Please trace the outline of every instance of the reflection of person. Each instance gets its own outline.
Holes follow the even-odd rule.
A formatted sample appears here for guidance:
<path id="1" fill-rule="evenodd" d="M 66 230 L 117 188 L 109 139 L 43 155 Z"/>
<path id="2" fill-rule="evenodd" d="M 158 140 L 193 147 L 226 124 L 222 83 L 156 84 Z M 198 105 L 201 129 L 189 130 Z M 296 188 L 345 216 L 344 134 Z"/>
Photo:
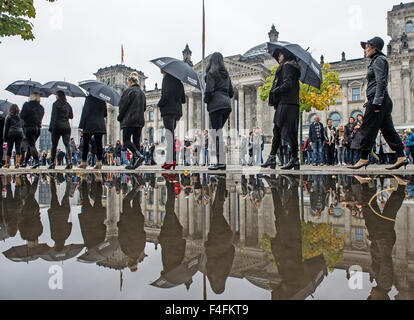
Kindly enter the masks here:
<path id="1" fill-rule="evenodd" d="M 102 199 L 103 191 L 102 182 L 95 180 L 92 183 L 90 195 L 94 201 L 94 205 L 92 206 L 90 201 L 87 182 L 83 180 L 80 189 L 80 193 L 82 201 L 81 208 L 81 212 L 78 216 L 85 246 L 89 249 L 105 241 L 106 233 L 106 226 L 104 222 L 106 218 L 106 208 L 102 206 Z"/>
<path id="2" fill-rule="evenodd" d="M 0 202 L 4 201 L 4 205 L 0 205 L 0 210 L 4 210 L 3 215 L 3 222 L 5 226 L 8 237 L 15 237 L 17 233 L 18 229 L 18 225 L 22 217 L 21 215 L 22 211 L 23 201 L 22 202 L 21 181 L 20 176 L 16 176 L 16 183 L 15 187 L 14 196 L 13 195 L 10 178 L 10 175 L 5 177 L 6 182 L 6 186 L 7 196 L 3 201 L 3 197 L 0 197 Z M 1 178 L 0 183 L 1 185 Z"/>
<path id="3" fill-rule="evenodd" d="M 142 213 L 140 202 L 140 194 L 138 189 L 139 185 L 134 185 L 133 189 L 131 190 L 123 200 L 123 206 L 122 204 L 123 211 L 120 216 L 120 219 L 118 223 L 119 237 L 118 235 L 120 246 L 122 251 L 128 258 L 128 267 L 133 272 L 137 271 L 140 257 L 143 257 L 146 241 L 146 233 L 144 229 L 144 225 L 145 219 Z M 132 206 L 130 205 L 132 200 Z"/>
<path id="4" fill-rule="evenodd" d="M 217 187 L 211 209 L 212 214 L 211 219 L 210 230 L 208 235 L 208 239 L 205 243 L 205 249 L 207 261 L 206 264 L 206 271 L 212 290 L 217 294 L 222 294 L 225 290 L 226 281 L 231 271 L 235 255 L 235 248 L 232 242 L 233 240 L 233 233 L 229 225 L 223 215 L 226 190 L 226 180 L 225 177 L 218 179 Z"/>
<path id="5" fill-rule="evenodd" d="M 71 233 L 72 229 L 72 223 L 68 222 L 70 215 L 70 201 L 69 201 L 71 185 L 70 184 L 70 179 L 67 179 L 64 197 L 63 198 L 60 205 L 57 193 L 56 184 L 54 177 L 51 177 L 50 181 L 51 197 L 51 202 L 50 207 L 48 211 L 48 215 L 50 224 L 51 237 L 55 243 L 54 247 L 57 252 L 59 252 L 63 250 L 66 241 L 69 237 Z"/>

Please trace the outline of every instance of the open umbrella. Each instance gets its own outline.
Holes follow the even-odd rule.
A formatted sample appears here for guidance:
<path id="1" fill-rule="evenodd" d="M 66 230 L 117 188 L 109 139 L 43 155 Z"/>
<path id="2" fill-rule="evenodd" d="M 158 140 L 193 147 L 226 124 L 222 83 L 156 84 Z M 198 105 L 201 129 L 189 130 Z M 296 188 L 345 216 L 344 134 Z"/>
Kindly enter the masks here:
<path id="1" fill-rule="evenodd" d="M 106 102 L 114 106 L 118 106 L 120 101 L 120 96 L 116 90 L 109 86 L 104 83 L 98 81 L 92 80 L 88 80 L 80 82 L 79 81 L 79 86 L 89 92 L 90 95 L 96 98 Z"/>
<path id="2" fill-rule="evenodd" d="M 156 59 L 150 61 L 157 66 L 163 71 L 184 82 L 201 90 L 201 83 L 199 78 L 195 70 L 189 65 L 183 61 L 174 58 L 168 57 L 164 57 Z"/>
<path id="3" fill-rule="evenodd" d="M 72 245 L 65 246 L 62 251 L 56 251 L 55 248 L 48 248 L 44 252 L 40 252 L 39 255 L 41 259 L 48 261 L 64 261 L 72 258 L 76 256 L 81 252 L 84 247 L 84 245 L 78 244 L 70 244 Z"/>
<path id="4" fill-rule="evenodd" d="M 49 92 L 49 96 L 56 93 L 58 91 L 63 91 L 67 96 L 74 97 L 86 97 L 85 93 L 83 92 L 81 88 L 74 84 L 68 82 L 60 81 L 52 81 L 43 85 L 42 88 Z"/>
<path id="5" fill-rule="evenodd" d="M 268 51 L 273 57 L 277 58 L 281 50 L 286 50 L 293 54 L 298 60 L 298 62 L 301 66 L 301 82 L 312 86 L 316 88 L 320 89 L 322 81 L 322 72 L 320 64 L 316 61 L 308 51 L 303 49 L 300 45 L 286 42 L 268 42 Z"/>
<path id="6" fill-rule="evenodd" d="M 25 245 L 14 247 L 4 252 L 3 253 L 5 257 L 14 262 L 26 262 L 33 261 L 38 259 L 40 255 L 40 253 L 46 251 L 50 247 L 46 244 L 40 244 L 34 248 L 30 248 L 26 245 Z"/>
<path id="7" fill-rule="evenodd" d="M 104 260 L 112 255 L 119 247 L 119 242 L 117 237 L 112 237 L 100 244 L 95 246 L 87 251 L 86 253 L 81 256 L 77 258 L 78 261 L 84 263 L 95 263 Z"/>
<path id="8" fill-rule="evenodd" d="M 50 96 L 50 94 L 47 90 L 43 89 L 41 83 L 29 80 L 18 80 L 9 85 L 6 89 L 8 91 L 16 95 L 28 97 L 33 93 L 39 93 L 41 97 L 46 97 Z"/>
<path id="9" fill-rule="evenodd" d="M 180 265 L 174 269 L 167 273 L 163 275 L 158 279 L 150 285 L 160 288 L 172 288 L 192 280 L 192 278 L 196 273 L 199 269 L 202 258 L 202 255 L 200 255 Z"/>
<path id="10" fill-rule="evenodd" d="M 0 100 L 0 117 L 4 117 L 8 114 L 10 106 L 13 104 L 11 103 L 6 100 Z"/>

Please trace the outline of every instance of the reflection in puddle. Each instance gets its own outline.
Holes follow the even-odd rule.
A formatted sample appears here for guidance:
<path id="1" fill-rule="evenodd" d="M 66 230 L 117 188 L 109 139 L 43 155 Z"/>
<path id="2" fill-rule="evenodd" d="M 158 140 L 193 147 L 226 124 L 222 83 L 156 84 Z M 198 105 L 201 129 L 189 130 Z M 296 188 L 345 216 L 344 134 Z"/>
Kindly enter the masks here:
<path id="1" fill-rule="evenodd" d="M 120 174 L 62 175 L 11 175 L 1 177 L 0 249 L 3 254 L 0 258 L 2 298 L 73 298 L 84 299 L 97 298 L 184 299 L 413 299 L 413 277 L 410 264 L 414 253 L 414 218 L 411 213 L 414 181 L 411 177 L 387 176 L 364 177 L 311 175 L 307 176 L 254 176 L 191 174 L 155 176 L 151 174 L 136 175 Z M 54 263 L 64 267 L 66 288 L 56 295 L 47 288 L 47 270 Z M 361 271 L 361 286 L 355 289 L 350 283 L 359 274 L 351 272 L 357 266 Z M 118 289 L 108 284 L 118 270 Z M 100 293 L 90 293 L 96 287 Z"/>

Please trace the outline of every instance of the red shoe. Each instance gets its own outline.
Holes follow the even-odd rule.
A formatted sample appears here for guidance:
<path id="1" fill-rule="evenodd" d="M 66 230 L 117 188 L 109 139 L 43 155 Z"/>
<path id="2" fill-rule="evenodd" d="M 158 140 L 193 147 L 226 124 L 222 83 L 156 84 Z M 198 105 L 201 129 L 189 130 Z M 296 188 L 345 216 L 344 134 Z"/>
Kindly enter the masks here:
<path id="1" fill-rule="evenodd" d="M 181 194 L 182 190 L 182 188 L 179 182 L 175 182 L 175 192 L 177 196 Z"/>
<path id="2" fill-rule="evenodd" d="M 172 167 L 174 171 L 175 170 L 177 165 L 175 160 L 174 162 L 173 162 L 169 164 L 166 163 L 164 166 L 161 167 L 166 170 L 170 170 Z"/>

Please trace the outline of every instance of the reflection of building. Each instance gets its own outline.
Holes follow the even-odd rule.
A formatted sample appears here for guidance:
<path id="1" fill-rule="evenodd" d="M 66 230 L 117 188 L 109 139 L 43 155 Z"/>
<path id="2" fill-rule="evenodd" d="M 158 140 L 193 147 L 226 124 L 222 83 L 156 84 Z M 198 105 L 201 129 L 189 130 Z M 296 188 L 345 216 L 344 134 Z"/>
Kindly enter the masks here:
<path id="1" fill-rule="evenodd" d="M 41 133 L 39 138 L 37 142 L 37 147 L 39 152 L 46 151 L 46 152 L 52 149 L 52 145 L 51 134 L 48 130 L 49 130 L 49 126 L 47 126 L 43 125 L 41 129 Z M 77 127 L 72 127 L 71 130 L 71 138 L 74 138 L 77 145 L 79 144 L 80 138 L 80 131 L 82 130 Z M 62 140 L 61 138 L 58 145 L 58 149 L 65 150 L 65 148 Z"/>

